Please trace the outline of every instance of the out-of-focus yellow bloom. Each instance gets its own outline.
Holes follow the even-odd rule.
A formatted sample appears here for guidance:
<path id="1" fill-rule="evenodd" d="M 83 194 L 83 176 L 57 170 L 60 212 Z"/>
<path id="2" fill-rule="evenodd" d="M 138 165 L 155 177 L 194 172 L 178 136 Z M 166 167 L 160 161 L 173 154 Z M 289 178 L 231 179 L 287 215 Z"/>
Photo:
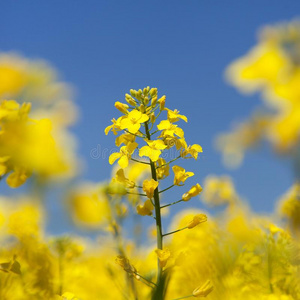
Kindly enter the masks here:
<path id="1" fill-rule="evenodd" d="M 109 163 L 112 164 L 118 159 L 118 163 L 122 169 L 127 167 L 132 154 L 138 145 L 136 142 L 129 142 L 126 146 L 122 146 L 119 153 L 112 153 L 109 157 Z"/>
<path id="2" fill-rule="evenodd" d="M 235 190 L 233 183 L 230 177 L 226 176 L 209 176 L 205 179 L 204 184 L 204 189 L 202 194 L 202 198 L 204 202 L 210 204 L 208 205 L 216 206 L 226 204 L 231 204 L 237 201 L 238 197 Z"/>
<path id="3" fill-rule="evenodd" d="M 75 223 L 80 226 L 84 226 L 93 229 L 99 229 L 100 226 L 107 224 L 110 217 L 110 213 L 107 196 L 100 190 L 99 185 L 95 184 L 82 184 L 75 190 L 71 193 L 69 199 L 68 203 L 72 214 L 72 217 Z"/>
<path id="4" fill-rule="evenodd" d="M 162 150 L 166 149 L 166 146 L 163 141 L 158 139 L 159 140 L 144 140 L 147 142 L 148 146 L 143 146 L 139 151 L 139 156 L 145 156 L 150 158 L 154 162 L 158 160 Z"/>
<path id="5" fill-rule="evenodd" d="M 149 199 L 151 199 L 152 198 L 154 194 L 154 190 L 157 188 L 159 183 L 153 179 L 149 180 L 144 180 L 143 183 L 143 190 L 146 194 Z"/>
<path id="6" fill-rule="evenodd" d="M 282 217 L 286 218 L 289 224 L 293 230 L 299 230 L 300 222 L 300 183 L 297 182 L 290 188 L 286 194 L 282 196 L 279 202 L 278 209 L 279 212 Z"/>
<path id="7" fill-rule="evenodd" d="M 207 216 L 204 214 L 198 214 L 194 216 L 192 220 L 188 223 L 186 227 L 189 229 L 191 229 L 200 224 L 201 223 L 206 222 L 207 220 Z"/>
<path id="8" fill-rule="evenodd" d="M 148 215 L 148 216 L 152 215 L 154 207 L 150 199 L 147 199 L 143 205 L 138 205 L 136 209 L 138 214 L 144 216 Z"/>
<path id="9" fill-rule="evenodd" d="M 193 296 L 196 297 L 205 297 L 212 292 L 213 288 L 213 286 L 210 281 L 211 280 L 207 280 L 204 284 L 196 288 L 193 292 Z"/>
<path id="10" fill-rule="evenodd" d="M 231 133 L 221 136 L 218 142 L 218 146 L 225 155 L 226 162 L 236 167 L 242 160 L 245 150 L 254 146 L 261 140 L 266 140 L 270 142 L 273 147 L 277 152 L 290 154 L 292 150 L 298 147 L 299 141 L 300 123 L 299 119 L 300 113 L 300 92 L 298 87 L 300 86 L 300 46 L 300 22 L 291 22 L 272 26 L 268 26 L 262 30 L 258 43 L 248 54 L 232 63 L 227 70 L 227 77 L 232 84 L 242 91 L 247 92 L 261 91 L 267 107 L 267 111 L 257 119 L 252 117 L 250 120 L 245 122 Z"/>
<path id="11" fill-rule="evenodd" d="M 24 183 L 28 177 L 32 174 L 38 175 L 42 178 L 46 179 L 54 175 L 63 175 L 73 171 L 69 160 L 65 155 L 64 151 L 53 137 L 52 132 L 53 127 L 51 121 L 48 119 L 37 120 L 29 119 L 28 114 L 30 109 L 30 105 L 25 103 L 21 106 L 12 100 L 6 101 L 0 101 L 0 127 L 1 125 L 0 144 L 1 171 L 6 173 L 13 171 L 7 178 L 8 184 L 12 187 L 17 187 Z"/>
<path id="12" fill-rule="evenodd" d="M 171 256 L 171 253 L 169 249 L 167 248 L 163 248 L 165 249 L 160 250 L 162 249 L 156 249 L 155 251 L 159 260 L 160 264 L 162 268 L 165 267 L 168 261 Z"/>
<path id="13" fill-rule="evenodd" d="M 187 201 L 189 201 L 191 198 L 196 196 L 201 193 L 202 189 L 203 188 L 199 185 L 201 184 L 197 184 L 193 186 L 192 186 L 189 191 L 182 195 L 182 200 Z"/>
<path id="14" fill-rule="evenodd" d="M 69 292 L 64 292 L 66 293 L 63 293 L 61 297 L 62 297 L 62 300 L 81 300 L 73 294 Z"/>
<path id="15" fill-rule="evenodd" d="M 8 222 L 9 233 L 14 235 L 19 238 L 26 237 L 31 237 L 33 236 L 38 237 L 40 234 L 40 227 L 42 224 L 42 217 L 43 219 L 42 211 L 37 203 L 24 202 L 24 203 L 19 204 L 15 210 L 10 214 Z"/>
<path id="16" fill-rule="evenodd" d="M 126 116 L 124 116 L 120 122 L 120 128 L 122 129 L 126 129 L 130 132 L 134 134 L 135 134 L 139 131 L 141 124 L 147 121 L 148 121 L 149 117 L 148 115 L 141 112 L 135 109 L 135 110 L 130 111 Z"/>
<path id="17" fill-rule="evenodd" d="M 167 108 L 164 109 L 167 110 L 168 114 L 167 117 L 168 115 L 168 120 L 172 123 L 179 121 L 181 119 L 185 121 L 186 123 L 187 121 L 187 117 L 183 115 L 180 115 L 178 110 L 173 110 L 173 111 Z"/>
<path id="18" fill-rule="evenodd" d="M 174 185 L 182 186 L 186 180 L 188 178 L 195 175 L 194 174 L 193 172 L 186 172 L 184 168 L 180 167 L 181 166 L 174 165 L 172 168 L 172 169 L 174 173 Z"/>

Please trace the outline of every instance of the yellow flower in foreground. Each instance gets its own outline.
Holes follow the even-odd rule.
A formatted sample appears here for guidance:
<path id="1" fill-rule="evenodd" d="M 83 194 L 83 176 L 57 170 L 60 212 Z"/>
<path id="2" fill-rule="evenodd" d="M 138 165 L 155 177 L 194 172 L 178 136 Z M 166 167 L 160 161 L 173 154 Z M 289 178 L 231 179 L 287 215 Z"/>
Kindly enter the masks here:
<path id="1" fill-rule="evenodd" d="M 193 296 L 196 297 L 205 297 L 212 292 L 213 288 L 212 284 L 211 284 L 210 280 L 207 280 L 203 285 L 196 288 L 193 292 Z"/>
<path id="2" fill-rule="evenodd" d="M 171 254 L 170 250 L 167 248 L 162 249 L 164 250 L 158 249 L 155 250 L 155 251 L 159 260 L 160 264 L 160 265 L 162 268 L 166 265 L 169 258 L 170 258 Z"/>
<path id="3" fill-rule="evenodd" d="M 172 169 L 174 173 L 174 185 L 178 185 L 179 186 L 183 185 L 183 184 L 186 180 L 188 178 L 194 175 L 194 173 L 192 172 L 186 172 L 184 168 L 180 167 L 181 166 L 174 165 L 172 168 Z"/>
<path id="4" fill-rule="evenodd" d="M 159 158 L 156 163 L 157 169 L 156 169 L 158 181 L 159 180 L 163 179 L 169 176 L 169 171 L 170 167 L 168 163 L 167 165 L 166 162 L 163 158 Z"/>
<path id="5" fill-rule="evenodd" d="M 201 193 L 202 189 L 202 187 L 197 183 L 196 185 L 192 186 L 190 190 L 189 191 L 182 195 L 182 199 L 185 201 L 189 201 L 191 198 L 196 196 Z"/>
<path id="6" fill-rule="evenodd" d="M 166 149 L 167 147 L 162 140 L 152 140 L 154 141 L 148 140 L 144 140 L 147 142 L 148 146 L 144 146 L 140 149 L 139 154 L 140 157 L 145 156 L 149 157 L 152 161 L 156 161 L 158 160 L 162 150 Z"/>
<path id="7" fill-rule="evenodd" d="M 152 198 L 154 194 L 154 190 L 158 187 L 158 182 L 153 179 L 149 180 L 144 180 L 143 183 L 143 191 L 146 193 L 147 197 L 151 199 Z"/>
<path id="8" fill-rule="evenodd" d="M 117 135 L 117 131 L 120 131 L 121 130 L 120 126 L 120 122 L 123 118 L 123 115 L 121 118 L 120 116 L 117 120 L 114 118 L 111 120 L 113 124 L 106 127 L 105 130 L 105 131 L 106 136 L 110 131 L 111 130 L 113 131 L 114 135 Z"/>
<path id="9" fill-rule="evenodd" d="M 152 210 L 153 212 L 154 207 L 150 199 L 147 199 L 143 205 L 138 205 L 136 209 L 138 214 L 144 216 L 148 215 L 149 216 L 153 215 L 152 214 Z"/>
<path id="10" fill-rule="evenodd" d="M 128 129 L 128 131 L 134 134 L 136 134 L 139 130 L 142 122 L 143 123 L 149 120 L 149 116 L 137 110 L 132 110 L 132 111 L 127 114 L 127 115 L 123 117 L 120 123 L 120 128 L 123 129 Z"/>
<path id="11" fill-rule="evenodd" d="M 176 110 L 173 111 L 167 108 L 164 109 L 168 111 L 168 120 L 172 123 L 179 121 L 181 119 L 185 121 L 186 123 L 187 121 L 187 117 L 183 115 L 180 115 L 178 110 L 174 109 Z"/>
<path id="12" fill-rule="evenodd" d="M 195 227 L 201 223 L 206 222 L 207 220 L 207 216 L 204 214 L 198 214 L 194 216 L 192 220 L 188 223 L 186 227 L 189 229 L 191 229 Z"/>
<path id="13" fill-rule="evenodd" d="M 16 188 L 20 186 L 25 183 L 28 178 L 31 175 L 23 169 L 16 168 L 12 173 L 10 173 L 6 180 L 7 184 L 12 188 Z"/>
<path id="14" fill-rule="evenodd" d="M 73 294 L 69 292 L 65 292 L 61 297 L 62 297 L 62 300 L 81 300 Z"/>
<path id="15" fill-rule="evenodd" d="M 118 159 L 118 164 L 122 167 L 120 168 L 125 168 L 128 166 L 129 160 L 131 157 L 131 155 L 134 151 L 138 145 L 136 142 L 131 143 L 130 141 L 127 145 L 128 146 L 123 146 L 120 148 L 120 152 L 114 153 L 112 153 L 109 157 L 109 163 L 112 164 Z"/>
<path id="16" fill-rule="evenodd" d="M 184 137 L 184 133 L 182 129 L 176 125 L 172 124 L 169 120 L 162 120 L 157 126 L 158 130 L 160 130 L 162 131 L 161 136 L 164 137 L 174 137 L 174 135 L 176 135 L 181 138 L 182 138 Z"/>

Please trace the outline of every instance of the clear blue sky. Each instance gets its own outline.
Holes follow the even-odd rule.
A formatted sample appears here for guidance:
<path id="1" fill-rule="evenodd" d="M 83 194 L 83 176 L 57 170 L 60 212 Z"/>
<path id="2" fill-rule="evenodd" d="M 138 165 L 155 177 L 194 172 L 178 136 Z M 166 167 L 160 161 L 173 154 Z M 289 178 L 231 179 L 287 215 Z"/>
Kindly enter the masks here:
<path id="1" fill-rule="evenodd" d="M 189 161 L 183 165 L 195 172 L 196 178 L 190 182 L 202 181 L 209 174 L 229 174 L 234 177 L 238 192 L 249 200 L 254 210 L 270 212 L 273 208 L 274 200 L 285 191 L 293 181 L 289 163 L 278 159 L 267 149 L 248 154 L 244 163 L 240 169 L 229 171 L 222 166 L 220 154 L 215 151 L 213 144 L 214 137 L 219 133 L 229 128 L 233 121 L 245 119 L 260 102 L 257 96 L 245 97 L 226 84 L 223 76 L 225 67 L 233 60 L 242 55 L 256 43 L 256 34 L 259 28 L 265 25 L 293 19 L 300 15 L 300 1 L 263 1 L 259 0 L 245 1 L 209 1 L 205 0 L 171 1 L 80 1 L 76 0 L 70 1 L 32 1 L 0 1 L 0 51 L 16 50 L 28 58 L 42 58 L 47 60 L 59 70 L 63 78 L 75 86 L 77 91 L 76 101 L 81 111 L 80 121 L 73 129 L 79 141 L 79 152 L 86 162 L 86 169 L 82 178 L 95 181 L 105 180 L 110 172 L 110 167 L 107 160 L 95 160 L 90 157 L 90 151 L 99 144 L 103 147 L 114 147 L 114 136 L 105 136 L 103 130 L 118 113 L 114 107 L 115 100 L 123 101 L 125 93 L 131 88 L 141 88 L 148 85 L 158 88 L 161 94 L 167 94 L 167 107 L 178 109 L 189 118 L 189 123 L 184 127 L 188 143 L 200 143 L 205 151 L 196 164 Z M 195 200 L 195 206 L 201 206 L 199 201 Z"/>

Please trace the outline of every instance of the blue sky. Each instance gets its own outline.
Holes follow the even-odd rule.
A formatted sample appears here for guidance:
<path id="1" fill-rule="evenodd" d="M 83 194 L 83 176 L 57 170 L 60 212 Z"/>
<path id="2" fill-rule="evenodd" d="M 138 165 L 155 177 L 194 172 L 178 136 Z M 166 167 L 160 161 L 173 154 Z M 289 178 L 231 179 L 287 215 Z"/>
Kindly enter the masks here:
<path id="1" fill-rule="evenodd" d="M 81 118 L 73 130 L 79 140 L 79 153 L 86 163 L 82 178 L 94 181 L 101 181 L 107 178 L 111 168 L 107 160 L 90 158 L 90 151 L 99 145 L 103 148 L 114 146 L 114 135 L 104 136 L 104 128 L 109 125 L 111 119 L 119 115 L 114 106 L 114 101 L 123 101 L 125 93 L 132 88 L 138 89 L 148 85 L 159 89 L 160 94 L 167 94 L 167 108 L 177 108 L 190 119 L 188 125 L 184 125 L 186 138 L 190 144 L 197 143 L 202 145 L 204 152 L 196 163 L 184 162 L 186 168 L 194 171 L 196 175 L 191 183 L 200 182 L 209 174 L 230 174 L 234 179 L 239 193 L 249 200 L 254 210 L 262 212 L 269 212 L 273 210 L 275 200 L 288 189 L 292 182 L 292 172 L 288 161 L 279 159 L 266 147 L 258 151 L 249 153 L 243 165 L 238 170 L 228 170 L 222 165 L 220 154 L 214 149 L 213 140 L 217 134 L 229 128 L 232 122 L 242 120 L 247 117 L 260 102 L 258 95 L 244 97 L 224 81 L 224 70 L 229 63 L 249 50 L 256 42 L 256 32 L 264 25 L 294 19 L 300 15 L 300 1 L 206 1 L 202 0 L 182 1 L 173 0 L 169 1 L 77 1 L 35 1 L 2 1 L 0 5 L 0 51 L 16 51 L 30 58 L 43 58 L 55 66 L 60 72 L 64 80 L 72 84 L 76 89 L 76 102 L 81 112 Z M 195 200 L 194 206 L 201 206 L 200 202 Z"/>

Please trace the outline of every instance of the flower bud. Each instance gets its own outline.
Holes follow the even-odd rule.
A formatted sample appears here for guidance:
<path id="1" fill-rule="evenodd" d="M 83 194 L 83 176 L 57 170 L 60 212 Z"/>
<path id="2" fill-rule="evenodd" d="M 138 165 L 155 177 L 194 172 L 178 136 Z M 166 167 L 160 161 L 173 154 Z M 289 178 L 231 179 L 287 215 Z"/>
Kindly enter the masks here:
<path id="1" fill-rule="evenodd" d="M 144 104 L 147 105 L 148 105 L 149 101 L 149 98 L 146 96 L 144 99 Z"/>
<path id="2" fill-rule="evenodd" d="M 115 107 L 120 111 L 125 114 L 129 113 L 128 112 L 128 108 L 130 107 L 126 104 L 122 103 L 118 101 L 116 102 L 115 103 Z"/>
<path id="3" fill-rule="evenodd" d="M 136 104 L 136 102 L 129 94 L 125 94 L 125 98 L 126 102 L 133 106 L 137 105 Z"/>
<path id="4" fill-rule="evenodd" d="M 165 95 L 161 97 L 158 101 L 160 104 L 160 110 L 164 110 L 165 106 L 166 95 L 165 97 Z"/>
<path id="5" fill-rule="evenodd" d="M 146 87 L 143 89 L 143 93 L 146 97 L 148 93 L 148 92 L 147 88 Z"/>
<path id="6" fill-rule="evenodd" d="M 155 114 L 153 113 L 151 113 L 150 118 L 151 123 L 154 123 L 156 119 Z"/>
<path id="7" fill-rule="evenodd" d="M 151 88 L 149 92 L 152 98 L 153 97 L 157 95 L 157 88 Z"/>
<path id="8" fill-rule="evenodd" d="M 140 112 L 144 113 L 145 112 L 145 108 L 144 104 L 141 104 L 139 108 Z"/>
<path id="9" fill-rule="evenodd" d="M 132 97 L 136 97 L 137 91 L 133 89 L 130 89 L 130 93 Z"/>
<path id="10" fill-rule="evenodd" d="M 196 297 L 205 297 L 212 292 L 213 288 L 212 284 L 211 284 L 210 280 L 207 280 L 203 285 L 196 288 L 193 292 L 193 296 Z"/>
<path id="11" fill-rule="evenodd" d="M 151 101 L 151 106 L 154 107 L 155 107 L 155 106 L 157 102 L 157 96 L 154 96 Z"/>
<path id="12" fill-rule="evenodd" d="M 200 224 L 201 223 L 206 222 L 207 220 L 207 216 L 204 214 L 198 214 L 194 216 L 192 220 L 188 223 L 186 227 L 189 229 L 191 229 Z"/>

